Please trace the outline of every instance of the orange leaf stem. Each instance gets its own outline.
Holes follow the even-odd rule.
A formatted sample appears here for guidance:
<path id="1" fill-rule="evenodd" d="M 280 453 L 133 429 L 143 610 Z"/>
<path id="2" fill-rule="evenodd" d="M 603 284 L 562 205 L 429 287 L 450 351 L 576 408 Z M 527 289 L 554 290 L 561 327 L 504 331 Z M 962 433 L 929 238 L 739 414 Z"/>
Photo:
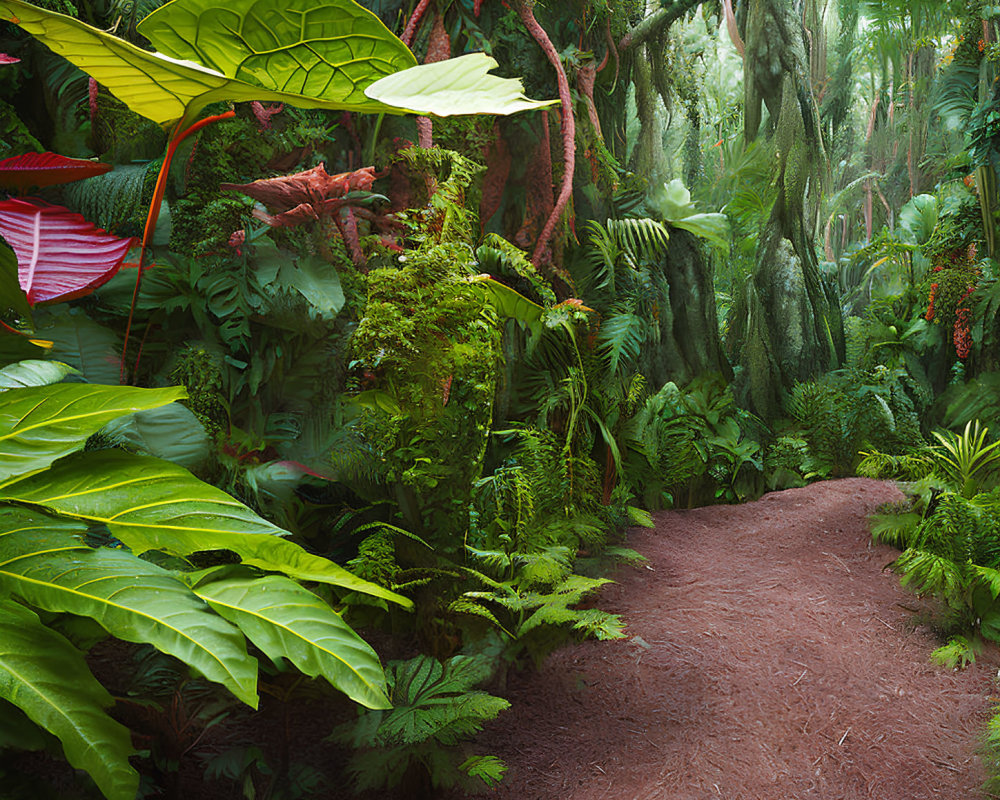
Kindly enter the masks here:
<path id="1" fill-rule="evenodd" d="M 120 369 L 120 382 L 125 383 L 126 358 L 128 343 L 141 284 L 147 248 L 152 240 L 160 212 L 165 191 L 167 178 L 173 158 L 178 147 L 187 137 L 199 131 L 207 125 L 215 122 L 234 117 L 236 111 L 230 110 L 222 114 L 210 116 L 200 120 L 184 130 L 180 130 L 181 120 L 175 128 L 170 139 L 166 153 L 158 175 L 148 213 L 140 248 L 140 253 L 137 265 L 137 275 L 124 339 Z"/>

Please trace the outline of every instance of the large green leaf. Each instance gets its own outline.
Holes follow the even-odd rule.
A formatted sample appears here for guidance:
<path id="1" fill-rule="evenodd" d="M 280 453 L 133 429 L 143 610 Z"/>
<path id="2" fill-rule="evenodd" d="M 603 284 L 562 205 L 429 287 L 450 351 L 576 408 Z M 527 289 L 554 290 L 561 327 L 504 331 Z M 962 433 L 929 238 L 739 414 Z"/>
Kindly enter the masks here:
<path id="1" fill-rule="evenodd" d="M 137 412 L 114 420 L 103 429 L 103 433 L 116 446 L 125 445 L 127 449 L 164 459 L 190 470 L 196 470 L 207 462 L 213 451 L 213 444 L 204 426 L 188 408 L 179 403 L 171 403 L 160 407 Z"/>
<path id="2" fill-rule="evenodd" d="M 0 748 L 14 748 L 22 750 L 41 750 L 48 746 L 48 735 L 34 723 L 17 707 L 4 700 L 0 700 Z"/>
<path id="3" fill-rule="evenodd" d="M 362 705 L 377 709 L 391 707 L 385 692 L 385 677 L 376 653 L 342 618 L 317 596 L 288 578 L 273 575 L 263 577 L 235 576 L 196 585 L 193 590 L 220 615 L 238 626 L 246 636 L 274 661 L 285 658 L 306 675 L 324 677 L 332 685 Z"/>
<path id="4" fill-rule="evenodd" d="M 114 385 L 119 383 L 121 373 L 120 366 L 122 342 L 113 331 L 90 318 L 78 308 L 68 310 L 62 309 L 53 317 L 39 321 L 37 335 L 51 341 L 52 346 L 48 356 L 71 365 L 79 370 L 88 383 Z"/>
<path id="5" fill-rule="evenodd" d="M 486 300 L 492 304 L 500 316 L 513 319 L 536 334 L 542 326 L 545 308 L 508 286 L 485 274 L 471 276 L 468 280 L 482 290 Z"/>
<path id="6" fill-rule="evenodd" d="M 730 242 L 730 226 L 728 217 L 721 213 L 698 213 L 688 190 L 680 179 L 673 179 L 652 193 L 651 202 L 659 211 L 662 216 L 671 226 L 687 230 L 695 235 L 705 239 L 723 249 L 728 250 Z"/>
<path id="7" fill-rule="evenodd" d="M 286 260 L 281 268 L 280 277 L 281 283 L 295 288 L 309 304 L 313 312 L 319 319 L 333 320 L 345 304 L 344 292 L 336 269 L 326 261 L 315 256 L 298 259 L 294 264 L 291 260 Z"/>
<path id="8" fill-rule="evenodd" d="M 388 105 L 408 110 L 413 113 L 440 116 L 475 114 L 510 114 L 557 105 L 559 100 L 540 101 L 532 100 L 525 96 L 521 79 L 494 76 L 487 74 L 500 65 L 492 58 L 484 53 L 470 53 L 459 57 L 413 67 L 386 77 L 372 84 L 365 92 L 368 97 Z"/>
<path id="9" fill-rule="evenodd" d="M 306 580 L 325 583 L 376 596 L 410 608 L 411 600 L 357 577 L 329 560 L 312 554 L 282 537 L 288 533 L 263 519 L 230 495 L 197 479 L 182 468 L 167 461 L 108 449 L 65 458 L 45 473 L 0 487 L 0 499 L 34 505 L 64 515 L 107 525 L 110 531 L 137 554 L 156 549 L 182 557 L 198 551 L 229 550 L 238 555 L 244 563 Z"/>
<path id="10" fill-rule="evenodd" d="M 116 638 L 136 643 L 148 643 L 200 671 L 207 678 L 222 684 L 242 701 L 256 708 L 257 661 L 248 655 L 242 634 L 214 613 L 171 573 L 122 550 L 94 549 L 82 545 L 78 535 L 87 529 L 78 522 L 52 520 L 24 508 L 0 508 L 0 594 L 14 595 L 36 608 L 91 617 Z"/>
<path id="11" fill-rule="evenodd" d="M 78 372 L 75 368 L 57 361 L 52 361 L 29 359 L 14 363 L 0 369 L 0 391 L 15 388 L 50 385 L 59 382 L 68 375 Z"/>
<path id="12" fill-rule="evenodd" d="M 316 52 L 306 63 L 326 63 L 325 82 L 320 79 L 324 72 L 316 71 L 308 82 L 303 79 L 287 87 L 289 91 L 278 91 L 231 77 L 198 63 L 149 52 L 71 17 L 41 9 L 19 0 L 0 0 L 0 16 L 14 21 L 57 53 L 86 72 L 137 113 L 161 124 L 169 124 L 181 119 L 191 122 L 206 105 L 220 101 L 274 100 L 302 107 L 369 112 L 406 113 L 363 97 L 355 101 L 335 94 L 339 82 L 333 81 L 333 65 Z M 213 51 L 235 45 L 239 32 L 221 28 L 207 29 L 199 34 L 194 46 L 200 50 L 214 40 Z M 272 41 L 274 50 L 285 52 L 292 44 L 302 46 L 305 53 L 312 47 L 320 47 L 322 42 L 309 42 L 297 36 L 292 42 Z M 362 53 L 367 41 L 366 37 L 344 43 L 344 31 L 336 31 L 336 48 L 353 47 Z M 271 21 L 282 13 L 281 9 L 261 2 L 259 15 Z M 261 65 L 258 57 L 250 68 L 240 70 L 241 75 L 260 74 Z M 330 95 L 308 96 L 297 93 L 301 90 L 328 90 Z M 344 0 L 325 6 L 331 8 L 346 4 Z M 283 25 L 280 32 L 287 34 L 293 26 Z M 155 34 L 167 35 L 154 29 L 159 25 L 149 25 Z M 352 83 L 350 95 L 358 96 Z M 373 80 L 385 73 L 373 73 Z M 332 64 L 339 64 L 341 53 Z"/>
<path id="13" fill-rule="evenodd" d="M 937 199 L 934 195 L 922 194 L 912 197 L 900 210 L 898 225 L 898 237 L 906 244 L 913 246 L 923 245 L 929 240 L 937 224 L 938 218 L 938 204 Z"/>
<path id="14" fill-rule="evenodd" d="M 159 52 L 171 57 L 198 63 L 228 77 L 269 90 L 323 99 L 364 110 L 373 105 L 365 95 L 365 89 L 380 78 L 417 65 L 416 59 L 407 47 L 374 14 L 351 0 L 231 0 L 223 4 L 215 0 L 171 0 L 141 21 L 137 28 Z"/>
<path id="15" fill-rule="evenodd" d="M 127 761 L 132 750 L 129 731 L 102 710 L 112 704 L 112 698 L 91 674 L 81 653 L 66 639 L 42 624 L 36 614 L 10 599 L 0 600 L 0 696 L 21 709 L 34 722 L 57 737 L 61 742 L 70 765 L 88 772 L 109 800 L 134 800 L 138 788 L 139 776 Z"/>
<path id="16" fill-rule="evenodd" d="M 173 0 L 147 17 L 137 28 L 164 52 L 154 54 L 68 16 L 44 10 L 18 0 L 0 0 L 0 17 L 14 21 L 60 55 L 91 75 L 134 111 L 163 125 L 182 119 L 189 124 L 206 105 L 220 101 L 276 100 L 300 107 L 391 114 L 419 113 L 441 115 L 482 113 L 509 114 L 550 105 L 559 101 L 538 102 L 524 97 L 520 81 L 487 75 L 497 63 L 482 53 L 418 67 L 412 53 L 375 16 L 351 0 L 281 0 L 244 0 L 223 4 L 200 0 Z"/>
<path id="17" fill-rule="evenodd" d="M 0 393 L 0 483 L 46 468 L 57 459 L 82 448 L 87 438 L 115 418 L 139 410 L 161 406 L 186 396 L 184 388 L 147 389 L 119 386 L 97 386 L 81 384 L 58 384 L 48 386 L 12 389 Z"/>

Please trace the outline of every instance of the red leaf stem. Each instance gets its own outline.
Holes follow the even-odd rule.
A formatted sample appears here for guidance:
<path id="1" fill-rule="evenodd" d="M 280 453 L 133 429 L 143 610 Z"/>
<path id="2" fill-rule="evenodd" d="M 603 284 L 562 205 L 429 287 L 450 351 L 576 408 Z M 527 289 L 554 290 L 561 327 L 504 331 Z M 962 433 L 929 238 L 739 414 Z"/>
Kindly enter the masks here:
<path id="1" fill-rule="evenodd" d="M 207 117 L 181 131 L 179 122 L 173 132 L 162 164 L 158 175 L 148 213 L 140 248 L 140 254 L 137 267 L 137 276 L 126 329 L 121 359 L 120 380 L 124 384 L 127 349 L 136 305 L 140 290 L 146 253 L 156 227 L 166 187 L 166 183 L 173 157 L 179 145 L 185 139 L 213 122 L 224 120 L 235 116 L 235 111 L 231 110 L 220 114 Z"/>

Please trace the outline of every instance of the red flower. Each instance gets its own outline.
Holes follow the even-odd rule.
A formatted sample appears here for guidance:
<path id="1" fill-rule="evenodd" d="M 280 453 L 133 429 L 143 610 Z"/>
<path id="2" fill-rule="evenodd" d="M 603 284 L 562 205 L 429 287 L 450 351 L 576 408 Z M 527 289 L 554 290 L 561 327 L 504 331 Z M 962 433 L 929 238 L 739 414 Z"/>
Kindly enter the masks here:
<path id="1" fill-rule="evenodd" d="M 939 287 L 939 283 L 931 283 L 930 292 L 927 311 L 924 318 L 928 321 L 932 321 L 935 316 L 935 306 L 934 306 L 936 294 Z"/>
<path id="2" fill-rule="evenodd" d="M 959 308 L 956 313 L 956 320 L 953 332 L 953 340 L 956 350 L 956 354 L 960 359 L 965 360 L 971 352 L 972 342 L 971 330 L 969 324 L 971 313 L 968 308 Z"/>

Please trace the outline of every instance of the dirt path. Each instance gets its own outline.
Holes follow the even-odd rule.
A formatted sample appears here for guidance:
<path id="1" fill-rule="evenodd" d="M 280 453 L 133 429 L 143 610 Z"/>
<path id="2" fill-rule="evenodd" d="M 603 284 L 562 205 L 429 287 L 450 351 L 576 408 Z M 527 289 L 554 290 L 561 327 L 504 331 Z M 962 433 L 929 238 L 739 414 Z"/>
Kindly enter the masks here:
<path id="1" fill-rule="evenodd" d="M 540 673 L 511 675 L 508 695 L 513 704 L 477 741 L 476 752 L 496 753 L 509 764 L 509 778 L 495 796 L 511 800 L 677 800 L 924 799 L 973 800 L 985 776 L 974 751 L 988 715 L 996 657 L 986 656 L 966 672 L 954 673 L 929 665 L 928 654 L 937 643 L 929 632 L 912 626 L 912 614 L 900 606 L 916 603 L 882 567 L 895 556 L 891 548 L 870 546 L 865 517 L 879 504 L 900 497 L 893 486 L 851 478 L 772 494 L 753 504 L 660 513 L 655 530 L 634 532 L 629 544 L 649 558 L 648 566 L 621 571 L 618 584 L 605 591 L 601 606 L 625 615 L 631 640 L 584 644 L 555 653 Z"/>

